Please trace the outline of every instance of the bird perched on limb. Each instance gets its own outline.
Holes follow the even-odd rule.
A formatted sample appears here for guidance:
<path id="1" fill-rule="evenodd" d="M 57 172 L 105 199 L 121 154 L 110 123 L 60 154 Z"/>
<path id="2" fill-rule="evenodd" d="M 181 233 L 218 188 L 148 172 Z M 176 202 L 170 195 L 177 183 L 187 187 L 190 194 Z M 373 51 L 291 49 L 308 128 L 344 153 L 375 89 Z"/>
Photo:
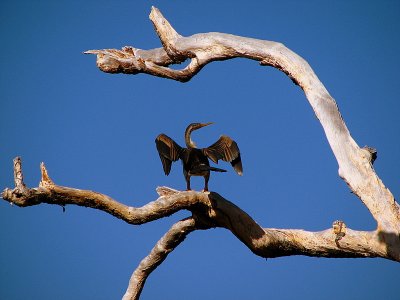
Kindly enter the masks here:
<path id="1" fill-rule="evenodd" d="M 191 176 L 204 176 L 205 182 L 204 191 L 208 191 L 208 183 L 210 175 L 210 171 L 221 172 L 226 172 L 226 170 L 210 166 L 209 159 L 216 163 L 220 160 L 230 162 L 237 174 L 242 175 L 243 171 L 240 152 L 237 143 L 227 136 L 223 135 L 219 138 L 217 142 L 206 148 L 199 149 L 191 138 L 191 132 L 214 123 L 192 123 L 185 129 L 185 138 L 186 148 L 181 147 L 171 138 L 164 134 L 158 135 L 155 141 L 156 145 L 163 167 L 165 175 L 169 175 L 171 168 L 172 162 L 181 159 L 183 167 L 183 172 L 187 185 L 187 190 L 191 190 L 190 183 Z"/>

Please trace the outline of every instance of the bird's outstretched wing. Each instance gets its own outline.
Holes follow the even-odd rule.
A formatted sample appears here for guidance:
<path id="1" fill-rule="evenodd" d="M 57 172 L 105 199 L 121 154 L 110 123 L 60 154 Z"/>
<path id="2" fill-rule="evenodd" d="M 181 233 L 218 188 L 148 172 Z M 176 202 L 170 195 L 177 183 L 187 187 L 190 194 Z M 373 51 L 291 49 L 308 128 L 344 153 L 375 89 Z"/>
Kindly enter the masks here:
<path id="1" fill-rule="evenodd" d="M 173 161 L 177 161 L 180 157 L 181 151 L 182 153 L 183 148 L 179 146 L 176 142 L 166 135 L 164 134 L 160 134 L 156 139 L 155 141 L 158 152 L 162 163 L 165 174 L 167 175 L 169 174 L 171 169 L 171 165 Z"/>
<path id="2" fill-rule="evenodd" d="M 237 174 L 242 175 L 243 171 L 240 153 L 237 143 L 227 136 L 222 135 L 217 142 L 207 148 L 203 148 L 203 153 L 208 157 L 214 162 L 217 163 L 221 159 L 231 163 L 233 167 Z"/>

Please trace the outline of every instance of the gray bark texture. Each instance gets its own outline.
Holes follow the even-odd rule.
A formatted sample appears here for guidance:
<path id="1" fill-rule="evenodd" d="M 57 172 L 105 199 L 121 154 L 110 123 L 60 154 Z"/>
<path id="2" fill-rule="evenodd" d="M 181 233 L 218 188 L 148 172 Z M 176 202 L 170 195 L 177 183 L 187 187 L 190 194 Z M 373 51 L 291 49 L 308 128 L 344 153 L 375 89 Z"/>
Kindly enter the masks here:
<path id="1" fill-rule="evenodd" d="M 248 214 L 232 203 L 215 192 L 178 191 L 165 187 L 157 188 L 159 198 L 141 207 L 130 207 L 98 192 L 69 188 L 56 185 L 50 178 L 44 165 L 41 165 L 42 178 L 38 188 L 27 188 L 23 181 L 22 167 L 20 157 L 14 160 L 15 189 L 4 189 L 2 196 L 5 201 L 23 207 L 44 203 L 62 205 L 70 204 L 98 209 L 110 214 L 130 224 L 139 225 L 169 216 L 180 210 L 188 210 L 193 215 L 174 224 L 141 262 L 133 273 L 123 300 L 138 299 L 147 278 L 184 239 L 192 231 L 219 227 L 228 229 L 255 254 L 267 258 L 295 255 L 304 255 L 318 257 L 351 257 L 355 258 L 378 257 L 400 262 L 400 208 L 393 196 L 374 171 L 372 163 L 376 157 L 376 152 L 368 147 L 360 148 L 351 136 L 334 100 L 306 61 L 280 43 L 237 36 L 221 33 L 205 33 L 184 37 L 178 34 L 157 8 L 153 8 L 149 16 L 164 47 L 147 51 L 126 46 L 122 50 L 110 49 L 85 51 L 85 53 L 97 55 L 97 65 L 103 72 L 135 74 L 143 73 L 185 82 L 191 79 L 208 63 L 240 57 L 258 61 L 263 66 L 271 66 L 280 70 L 290 77 L 294 83 L 301 87 L 323 128 L 329 144 L 339 165 L 338 174 L 369 210 L 378 224 L 375 231 L 356 231 L 349 228 L 341 221 L 335 221 L 331 228 L 317 232 L 294 229 L 261 228 Z M 169 69 L 168 65 L 180 63 L 190 58 L 190 63 L 181 70 Z"/>

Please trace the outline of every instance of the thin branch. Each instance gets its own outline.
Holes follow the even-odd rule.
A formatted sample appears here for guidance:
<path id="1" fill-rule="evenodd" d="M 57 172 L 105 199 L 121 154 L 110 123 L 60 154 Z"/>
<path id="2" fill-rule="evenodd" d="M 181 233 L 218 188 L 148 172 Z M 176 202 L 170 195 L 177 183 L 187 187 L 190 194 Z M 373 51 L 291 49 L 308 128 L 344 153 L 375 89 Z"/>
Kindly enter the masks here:
<path id="1" fill-rule="evenodd" d="M 173 225 L 169 230 L 156 244 L 149 254 L 140 263 L 132 275 L 126 292 L 122 300 L 138 300 L 146 280 L 151 273 L 153 271 L 167 258 L 168 254 L 174 250 L 185 239 L 188 234 L 197 229 L 205 229 L 205 228 L 196 224 L 196 220 L 192 217 L 180 221 Z"/>
<path id="2" fill-rule="evenodd" d="M 209 201 L 206 197 L 202 197 L 197 201 L 192 201 L 196 196 L 196 192 L 191 191 L 187 192 L 181 192 L 170 189 L 160 188 L 157 190 L 160 196 L 156 201 L 153 201 L 141 207 L 136 207 L 128 206 L 117 201 L 106 195 L 96 192 L 88 190 L 84 190 L 56 185 L 50 178 L 43 162 L 41 165 L 42 177 L 38 188 L 28 189 L 19 179 L 15 181 L 16 187 L 12 190 L 8 188 L 2 192 L 2 198 L 6 201 L 21 207 L 26 207 L 45 203 L 65 206 L 70 204 L 97 209 L 101 210 L 127 222 L 127 223 L 137 225 L 146 223 L 161 218 L 166 217 L 182 209 L 190 209 L 192 206 L 199 205 L 199 203 Z M 14 160 L 14 170 L 22 178 L 22 170 L 20 157 Z M 163 196 L 168 194 L 168 198 Z"/>
<path id="3" fill-rule="evenodd" d="M 13 161 L 14 165 L 14 181 L 16 189 L 20 190 L 22 193 L 26 190 L 26 186 L 23 179 L 23 176 L 21 164 L 21 159 L 20 157 L 16 157 Z"/>
<path id="4" fill-rule="evenodd" d="M 213 61 L 242 57 L 257 61 L 263 66 L 271 66 L 285 73 L 293 82 L 301 87 L 322 126 L 339 166 L 339 174 L 367 207 L 377 222 L 377 230 L 368 232 L 351 230 L 343 221 L 335 221 L 332 228 L 317 232 L 289 229 L 261 228 L 251 217 L 238 207 L 216 193 L 182 192 L 163 187 L 158 189 L 159 198 L 141 207 L 130 207 L 100 193 L 58 186 L 51 180 L 44 165 L 41 165 L 42 177 L 39 187 L 28 189 L 24 183 L 20 158 L 14 159 L 14 189 L 5 189 L 2 194 L 4 200 L 22 207 L 44 203 L 62 205 L 70 204 L 98 209 L 123 220 L 130 224 L 141 224 L 165 217 L 183 209 L 191 211 L 192 217 L 176 223 L 156 245 L 151 252 L 140 264 L 133 274 L 124 299 L 137 299 L 147 277 L 192 230 L 219 227 L 228 229 L 254 253 L 265 258 L 293 255 L 303 255 L 319 257 L 380 257 L 400 262 L 400 208 L 393 196 L 375 173 L 372 164 L 376 156 L 376 150 L 366 147 L 361 149 L 353 139 L 339 111 L 336 103 L 305 60 L 280 43 L 254 39 L 221 33 L 209 33 L 197 34 L 187 37 L 180 36 L 157 8 L 152 7 L 150 18 L 161 41 L 163 48 L 143 50 L 127 46 L 119 50 L 114 49 L 90 50 L 84 53 L 97 55 L 97 65 L 103 72 L 134 74 L 143 73 L 185 82 L 191 79 L 207 64 Z M 187 59 L 191 60 L 187 66 L 179 71 L 167 67 L 172 64 L 179 64 Z"/>

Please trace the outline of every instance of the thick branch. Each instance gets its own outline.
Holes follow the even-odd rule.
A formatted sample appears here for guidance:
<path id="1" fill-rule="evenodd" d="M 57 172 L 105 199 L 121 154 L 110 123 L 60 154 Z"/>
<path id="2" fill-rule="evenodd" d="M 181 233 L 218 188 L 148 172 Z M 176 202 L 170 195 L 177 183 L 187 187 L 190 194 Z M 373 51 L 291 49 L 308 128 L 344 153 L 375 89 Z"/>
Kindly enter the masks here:
<path id="1" fill-rule="evenodd" d="M 209 62 L 241 57 L 259 61 L 261 65 L 274 67 L 284 72 L 296 84 L 302 88 L 317 117 L 320 121 L 339 166 L 339 174 L 367 207 L 377 222 L 377 230 L 369 232 L 351 230 L 341 221 L 335 221 L 332 229 L 316 232 L 286 229 L 261 228 L 252 218 L 239 208 L 216 193 L 181 192 L 167 188 L 158 188 L 159 198 L 141 207 L 130 207 L 100 193 L 59 186 L 53 183 L 42 164 L 42 179 L 38 188 L 29 189 L 24 185 L 20 158 L 14 159 L 14 170 L 15 188 L 3 190 L 2 196 L 4 200 L 22 207 L 44 203 L 63 205 L 70 204 L 99 209 L 131 224 L 143 224 L 172 214 L 179 210 L 184 209 L 191 211 L 193 216 L 175 224 L 157 244 L 151 252 L 140 264 L 132 276 L 127 292 L 124 299 L 137 299 L 147 277 L 192 230 L 216 227 L 226 228 L 234 234 L 254 253 L 265 258 L 292 255 L 303 255 L 321 257 L 379 257 L 400 261 L 400 209 L 393 196 L 376 174 L 372 166 L 377 153 L 365 148 L 361 149 L 352 138 L 333 99 L 305 60 L 280 43 L 254 39 L 221 33 L 205 33 L 184 37 L 178 34 L 157 8 L 153 7 L 150 17 L 164 48 L 148 50 L 125 47 L 121 50 L 110 49 L 85 51 L 85 53 L 97 55 L 97 66 L 104 72 L 133 74 L 144 73 L 185 82 L 191 79 Z M 168 65 L 180 63 L 190 58 L 189 65 L 181 70 L 168 69 Z"/>
<path id="2" fill-rule="evenodd" d="M 62 205 L 71 204 L 98 209 L 108 213 L 131 224 L 140 224 L 167 216 L 181 209 L 186 209 L 192 211 L 193 217 L 178 222 L 160 239 L 148 256 L 144 258 L 132 275 L 126 292 L 123 299 L 128 300 L 138 299 L 148 276 L 166 259 L 167 255 L 177 247 L 192 230 L 219 227 L 228 229 L 254 253 L 265 258 L 293 255 L 303 255 L 321 257 L 380 257 L 400 261 L 400 248 L 398 236 L 382 231 L 368 232 L 354 231 L 346 228 L 343 222 L 335 222 L 333 228 L 318 232 L 311 232 L 300 230 L 262 228 L 247 214 L 238 207 L 216 193 L 181 192 L 164 187 L 156 189 L 160 196 L 157 200 L 138 208 L 127 206 L 105 195 L 95 192 L 58 186 L 51 180 L 43 163 L 41 164 L 42 178 L 38 188 L 28 189 L 24 183 L 20 158 L 14 159 L 15 189 L 5 189 L 2 194 L 4 200 L 22 207 L 44 203 Z"/>
<path id="3" fill-rule="evenodd" d="M 304 90 L 306 96 L 324 130 L 329 143 L 338 162 L 339 168 L 339 174 L 367 207 L 377 222 L 379 230 L 396 235 L 400 235 L 400 208 L 393 196 L 376 174 L 372 166 L 373 158 L 368 150 L 360 148 L 353 139 L 343 120 L 336 103 L 305 60 L 280 43 L 212 32 L 183 37 L 176 32 L 158 9 L 153 7 L 150 16 L 164 48 L 149 50 L 141 50 L 126 46 L 122 51 L 113 49 L 103 50 L 91 50 L 84 53 L 97 54 L 97 65 L 102 71 L 113 73 L 121 72 L 134 74 L 145 73 L 156 76 L 168 78 L 184 82 L 189 80 L 200 71 L 203 66 L 213 61 L 242 57 L 258 61 L 263 65 L 274 67 L 282 71 Z M 180 71 L 168 68 L 168 64 L 179 63 L 185 59 L 191 59 L 190 65 Z"/>
<path id="4" fill-rule="evenodd" d="M 82 190 L 59 186 L 52 182 L 43 164 L 42 165 L 42 177 L 39 188 L 27 189 L 22 194 L 20 188 L 4 190 L 2 196 L 4 200 L 22 207 L 36 205 L 43 203 L 61 205 L 71 204 L 98 209 L 110 214 L 131 224 L 141 224 L 168 216 L 179 210 L 185 209 L 190 211 L 206 228 L 219 227 L 228 229 L 244 243 L 251 251 L 260 256 L 267 258 L 292 255 L 303 255 L 321 257 L 381 257 L 400 261 L 400 245 L 398 236 L 381 230 L 371 232 L 355 231 L 347 229 L 344 237 L 338 240 L 335 232 L 331 229 L 318 232 L 309 232 L 301 230 L 262 228 L 247 214 L 238 207 L 215 192 L 207 193 L 189 191 L 181 192 L 164 187 L 158 188 L 159 198 L 141 207 L 131 207 L 123 204 L 107 196 L 94 191 Z M 18 159 L 14 165 L 15 171 L 22 175 L 21 161 Z M 15 183 L 23 184 L 18 178 Z"/>
<path id="5" fill-rule="evenodd" d="M 27 189 L 23 182 L 19 178 L 15 180 L 16 187 L 12 190 L 7 188 L 3 191 L 2 196 L 4 200 L 21 207 L 33 206 L 44 203 L 64 206 L 69 204 L 98 209 L 110 214 L 130 224 L 138 225 L 168 216 L 182 209 L 188 209 L 200 203 L 193 201 L 194 192 L 181 192 L 169 189 L 159 188 L 158 191 L 161 197 L 141 207 L 136 207 L 128 206 L 117 201 L 106 195 L 97 192 L 60 186 L 53 183 L 49 176 L 43 163 L 41 164 L 42 178 L 38 188 Z M 20 158 L 14 159 L 14 170 L 19 173 L 22 179 L 22 171 Z M 204 197 L 200 201 L 208 201 Z M 163 197 L 164 194 L 169 197 Z"/>

